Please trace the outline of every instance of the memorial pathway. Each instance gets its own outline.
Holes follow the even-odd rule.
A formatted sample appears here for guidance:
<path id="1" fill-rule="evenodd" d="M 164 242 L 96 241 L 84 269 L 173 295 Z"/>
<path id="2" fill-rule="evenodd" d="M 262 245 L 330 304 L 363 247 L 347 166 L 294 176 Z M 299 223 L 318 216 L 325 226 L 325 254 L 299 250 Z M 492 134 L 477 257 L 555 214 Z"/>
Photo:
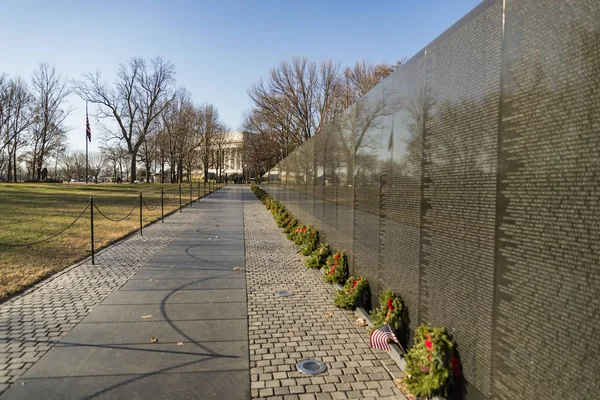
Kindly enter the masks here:
<path id="1" fill-rule="evenodd" d="M 337 309 L 332 305 L 332 288 L 322 282 L 319 272 L 306 269 L 294 246 L 276 226 L 270 214 L 246 186 L 230 185 L 159 223 L 145 229 L 143 237 L 135 236 L 107 249 L 97 257 L 98 265 L 78 265 L 0 306 L 0 387 L 0 400 L 41 398 L 180 399 L 237 399 L 260 398 L 303 400 L 361 398 L 403 399 L 389 372 L 397 373 L 397 368 L 385 353 L 369 349 L 364 328 L 354 327 L 348 312 Z M 326 363 L 329 369 L 322 375 L 311 377 L 296 371 L 296 362 L 315 357 Z M 275 297 L 274 292 L 281 289 L 292 289 L 296 295 L 286 298 Z"/>

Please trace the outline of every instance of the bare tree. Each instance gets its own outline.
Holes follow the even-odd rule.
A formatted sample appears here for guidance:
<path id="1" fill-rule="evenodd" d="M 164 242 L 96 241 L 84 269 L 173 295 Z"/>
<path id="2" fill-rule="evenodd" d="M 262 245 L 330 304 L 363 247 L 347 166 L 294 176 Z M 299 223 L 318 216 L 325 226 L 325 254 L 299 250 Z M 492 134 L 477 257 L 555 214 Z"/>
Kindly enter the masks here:
<path id="1" fill-rule="evenodd" d="M 256 108 L 260 110 L 263 118 L 271 124 L 279 127 L 283 133 L 291 136 L 291 140 L 298 145 L 310 138 L 330 118 L 338 76 L 339 67 L 330 60 L 319 64 L 309 61 L 305 58 L 296 57 L 289 61 L 282 61 L 278 67 L 272 69 L 267 82 L 260 81 L 249 88 L 248 93 Z"/>
<path id="2" fill-rule="evenodd" d="M 318 64 L 302 58 L 295 58 L 290 61 L 284 61 L 276 68 L 272 69 L 267 83 L 260 81 L 249 89 L 248 93 L 254 104 L 244 121 L 243 129 L 250 133 L 245 144 L 245 152 L 249 162 L 254 164 L 256 169 L 269 168 L 276 164 L 338 116 L 360 97 L 369 91 L 392 72 L 401 62 L 391 65 L 384 63 L 375 65 L 364 61 L 356 63 L 352 68 L 348 67 L 340 74 L 338 66 L 329 61 Z"/>
<path id="3" fill-rule="evenodd" d="M 70 153 L 67 153 L 63 159 L 61 169 L 61 174 L 69 180 L 77 178 L 76 179 L 80 181 L 85 178 L 86 164 L 86 157 L 84 152 L 80 150 L 75 151 Z"/>
<path id="4" fill-rule="evenodd" d="M 187 154 L 197 146 L 195 142 L 195 123 L 196 113 L 192 102 L 190 93 L 182 87 L 177 92 L 174 99 L 162 115 L 162 122 L 161 137 L 158 141 L 162 147 L 159 151 L 161 153 L 164 160 L 168 160 L 171 168 L 170 175 L 171 182 L 181 182 L 183 175 L 183 168 Z M 164 164 L 162 168 L 164 172 Z"/>
<path id="5" fill-rule="evenodd" d="M 6 168 L 8 181 L 16 181 L 17 171 L 17 151 L 27 144 L 27 139 L 24 134 L 31 124 L 32 120 L 31 114 L 32 108 L 32 97 L 28 90 L 26 82 L 19 78 L 8 79 L 7 75 L 0 75 L 0 138 L 2 138 L 2 143 L 0 143 L 0 172 Z"/>
<path id="6" fill-rule="evenodd" d="M 211 163 L 214 159 L 215 138 L 218 132 L 222 131 L 222 125 L 219 119 L 218 109 L 213 104 L 204 104 L 199 107 L 197 116 L 198 120 L 197 126 L 199 137 L 198 153 L 203 170 L 204 181 L 207 182 L 209 177 L 209 170 Z"/>
<path id="7" fill-rule="evenodd" d="M 31 144 L 30 161 L 32 178 L 41 179 L 42 169 L 47 158 L 55 149 L 66 141 L 66 133 L 68 129 L 65 124 L 65 120 L 73 110 L 64 106 L 65 101 L 70 92 L 66 79 L 56 72 L 55 67 L 45 63 L 41 63 L 33 75 L 32 83 L 33 105 L 33 117 L 31 127 Z"/>
<path id="8" fill-rule="evenodd" d="M 122 144 L 120 140 L 111 140 L 104 137 L 104 143 L 100 146 L 100 150 L 106 161 L 112 168 L 113 176 L 114 180 L 116 181 L 118 177 L 123 177 L 123 166 L 124 158 L 127 153 L 127 151 Z"/>
<path id="9" fill-rule="evenodd" d="M 102 153 L 91 153 L 89 156 L 89 173 L 93 176 L 94 182 L 98 183 L 100 175 L 101 175 L 105 167 L 106 163 L 106 159 Z"/>
<path id="10" fill-rule="evenodd" d="M 158 135 L 159 123 L 158 119 L 153 122 L 151 127 L 138 153 L 139 159 L 142 163 L 144 165 L 146 182 L 150 182 L 150 177 L 153 172 L 153 163 L 156 161 L 157 155 Z"/>
<path id="11" fill-rule="evenodd" d="M 113 87 L 103 80 L 99 72 L 85 74 L 82 80 L 75 82 L 75 90 L 82 99 L 99 105 L 99 111 L 97 117 L 103 119 L 108 118 L 115 121 L 119 128 L 119 132 L 115 135 L 124 140 L 130 157 L 131 183 L 136 179 L 136 166 L 138 152 L 150 130 L 153 123 L 169 105 L 173 99 L 173 92 L 175 69 L 174 64 L 159 57 L 148 62 L 141 58 L 133 58 L 126 63 L 120 65 Z"/>

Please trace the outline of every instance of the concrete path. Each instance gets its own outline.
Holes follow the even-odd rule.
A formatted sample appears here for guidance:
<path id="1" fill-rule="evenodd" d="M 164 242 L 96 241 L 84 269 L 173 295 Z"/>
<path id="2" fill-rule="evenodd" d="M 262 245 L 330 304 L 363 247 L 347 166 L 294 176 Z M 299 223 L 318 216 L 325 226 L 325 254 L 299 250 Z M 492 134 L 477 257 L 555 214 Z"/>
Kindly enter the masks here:
<path id="1" fill-rule="evenodd" d="M 4 393 L 0 399 L 68 398 L 79 399 L 99 398 L 156 399 L 196 398 L 245 399 L 250 397 L 249 355 L 245 272 L 235 267 L 244 267 L 244 245 L 242 187 L 229 186 L 197 203 L 198 207 L 185 209 L 186 222 L 176 215 L 177 222 L 185 228 L 176 234 L 174 239 L 139 267 L 120 289 L 110 294 Z"/>

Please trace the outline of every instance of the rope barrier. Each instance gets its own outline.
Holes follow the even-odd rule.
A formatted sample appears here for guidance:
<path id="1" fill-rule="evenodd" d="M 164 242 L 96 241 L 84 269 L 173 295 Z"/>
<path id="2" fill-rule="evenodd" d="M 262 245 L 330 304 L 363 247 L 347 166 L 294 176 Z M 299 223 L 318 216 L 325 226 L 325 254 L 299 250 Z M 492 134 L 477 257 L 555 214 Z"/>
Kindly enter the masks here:
<path id="1" fill-rule="evenodd" d="M 0 243 L 0 246 L 11 247 L 24 247 L 42 243 L 46 242 L 58 236 L 63 233 L 74 225 L 89 208 L 89 203 L 84 210 L 75 218 L 75 220 L 70 223 L 66 228 L 55 234 L 45 239 L 43 239 L 39 241 L 29 243 L 21 244 L 10 244 Z"/>
<path id="2" fill-rule="evenodd" d="M 120 219 L 113 219 L 109 217 L 100 210 L 96 204 L 94 204 L 94 208 L 105 218 L 113 222 L 120 222 L 124 220 L 129 217 L 138 206 L 138 204 L 137 199 L 136 201 L 130 212 L 124 217 Z"/>
<path id="3" fill-rule="evenodd" d="M 43 243 L 48 241 L 57 237 L 72 227 L 84 214 L 84 213 L 90 209 L 90 204 L 88 204 L 82 212 L 66 227 L 60 231 L 44 239 L 38 241 L 27 243 L 18 244 L 0 243 L 0 247 L 25 247 Z M 135 210 L 138 206 L 138 202 L 137 199 L 131 210 L 123 218 L 117 219 L 109 217 L 105 213 L 101 211 L 97 204 L 93 203 L 93 207 L 97 210 L 99 214 L 108 220 L 114 222 L 120 222 L 130 217 Z M 145 207 L 148 211 L 154 211 L 158 208 L 159 204 L 156 204 L 153 208 L 149 207 L 144 198 L 141 199 Z M 163 200 L 175 200 L 175 197 L 168 197 L 166 193 L 162 192 Z"/>
<path id="4" fill-rule="evenodd" d="M 158 208 L 158 204 L 155 205 L 154 208 L 150 208 L 147 204 L 145 200 L 145 198 L 143 198 L 143 203 L 145 207 L 148 211 L 153 211 L 157 209 Z"/>

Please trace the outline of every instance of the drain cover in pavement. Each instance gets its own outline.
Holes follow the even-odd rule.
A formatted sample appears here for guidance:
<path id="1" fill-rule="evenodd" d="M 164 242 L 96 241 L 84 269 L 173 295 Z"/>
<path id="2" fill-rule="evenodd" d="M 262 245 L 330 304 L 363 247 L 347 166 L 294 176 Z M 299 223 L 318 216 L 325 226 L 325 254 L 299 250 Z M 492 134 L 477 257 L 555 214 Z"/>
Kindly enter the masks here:
<path id="1" fill-rule="evenodd" d="M 327 369 L 326 365 L 322 362 L 317 360 L 303 360 L 298 363 L 297 366 L 298 371 L 306 374 L 315 375 L 320 374 L 326 371 Z"/>
<path id="2" fill-rule="evenodd" d="M 287 297 L 292 296 L 294 295 L 293 291 L 287 290 L 280 290 L 276 292 L 275 291 L 275 295 L 279 297 Z"/>

